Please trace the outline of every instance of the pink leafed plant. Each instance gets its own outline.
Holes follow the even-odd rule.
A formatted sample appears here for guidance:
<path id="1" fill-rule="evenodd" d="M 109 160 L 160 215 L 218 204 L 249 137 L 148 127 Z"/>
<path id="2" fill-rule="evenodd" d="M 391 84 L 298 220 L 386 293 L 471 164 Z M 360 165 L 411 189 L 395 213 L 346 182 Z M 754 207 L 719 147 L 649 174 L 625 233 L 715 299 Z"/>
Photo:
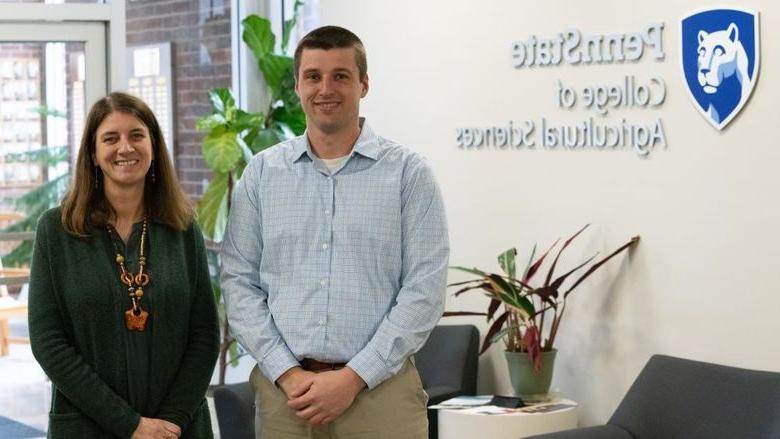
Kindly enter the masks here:
<path id="1" fill-rule="evenodd" d="M 542 352 L 552 351 L 566 308 L 567 299 L 574 289 L 609 260 L 637 244 L 640 239 L 637 235 L 604 258 L 594 262 L 598 254 L 594 255 L 565 273 L 556 277 L 555 271 L 564 250 L 590 225 L 586 225 L 558 247 L 560 240 L 556 240 L 544 253 L 536 257 L 536 246 L 532 251 L 529 261 L 521 277 L 517 278 L 516 263 L 517 250 L 512 248 L 500 254 L 497 259 L 504 274 L 490 273 L 474 268 L 455 266 L 450 268 L 476 275 L 474 279 L 448 285 L 459 289 L 453 295 L 458 296 L 468 291 L 481 290 L 491 299 L 486 313 L 465 311 L 445 312 L 443 316 L 485 315 L 491 324 L 484 340 L 480 353 L 484 353 L 492 344 L 503 338 L 508 351 L 527 352 L 536 370 L 541 368 Z M 557 252 L 540 286 L 533 286 L 535 278 L 547 257 L 557 246 Z M 564 283 L 575 273 L 585 269 L 576 279 L 565 287 Z M 503 312 L 496 315 L 503 304 Z"/>

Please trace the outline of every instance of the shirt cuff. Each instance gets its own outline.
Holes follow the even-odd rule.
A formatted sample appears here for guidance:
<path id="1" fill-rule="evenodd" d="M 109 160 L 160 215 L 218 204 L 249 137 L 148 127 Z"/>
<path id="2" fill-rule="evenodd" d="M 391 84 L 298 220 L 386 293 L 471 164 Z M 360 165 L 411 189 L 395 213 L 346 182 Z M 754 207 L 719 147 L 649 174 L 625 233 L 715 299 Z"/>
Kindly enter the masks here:
<path id="1" fill-rule="evenodd" d="M 356 372 L 363 380 L 369 389 L 373 389 L 387 379 L 390 375 L 389 369 L 384 361 L 374 350 L 367 346 L 348 362 L 347 366 Z"/>
<path id="2" fill-rule="evenodd" d="M 271 382 L 275 384 L 277 380 L 283 373 L 292 368 L 300 365 L 298 361 L 287 347 L 283 344 L 279 344 L 270 351 L 258 364 L 262 372 Z"/>

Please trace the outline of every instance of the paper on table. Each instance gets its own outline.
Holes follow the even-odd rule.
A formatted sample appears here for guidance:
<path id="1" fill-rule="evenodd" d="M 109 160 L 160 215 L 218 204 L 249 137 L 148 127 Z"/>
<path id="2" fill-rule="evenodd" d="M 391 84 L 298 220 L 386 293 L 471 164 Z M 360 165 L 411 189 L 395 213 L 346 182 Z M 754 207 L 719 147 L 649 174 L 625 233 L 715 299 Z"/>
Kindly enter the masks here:
<path id="1" fill-rule="evenodd" d="M 532 414 L 538 414 L 554 412 L 560 410 L 562 410 L 577 406 L 574 404 L 559 402 L 560 403 L 541 404 L 519 408 L 507 408 L 489 405 L 466 408 L 461 411 L 464 413 L 494 415 L 519 413 Z"/>
<path id="2" fill-rule="evenodd" d="M 482 414 L 492 415 L 512 413 L 518 410 L 517 409 L 513 409 L 489 405 L 474 407 L 462 410 L 463 413 Z"/>
<path id="3" fill-rule="evenodd" d="M 542 404 L 534 406 L 529 406 L 518 410 L 520 411 L 530 413 L 547 413 L 565 409 L 576 406 L 575 404 L 563 403 L 558 403 Z"/>
<path id="4" fill-rule="evenodd" d="M 439 409 L 458 410 L 464 413 L 494 415 L 518 413 L 535 414 L 547 413 L 567 409 L 572 407 L 576 407 L 576 403 L 559 399 L 556 399 L 550 402 L 534 404 L 519 408 L 508 408 L 500 407 L 488 404 L 492 398 L 491 394 L 484 396 L 462 396 L 450 399 L 428 408 L 435 409 Z"/>
<path id="5" fill-rule="evenodd" d="M 487 404 L 492 399 L 492 395 L 483 395 L 479 396 L 461 396 L 450 399 L 428 408 L 432 409 L 459 409 L 480 406 Z"/>

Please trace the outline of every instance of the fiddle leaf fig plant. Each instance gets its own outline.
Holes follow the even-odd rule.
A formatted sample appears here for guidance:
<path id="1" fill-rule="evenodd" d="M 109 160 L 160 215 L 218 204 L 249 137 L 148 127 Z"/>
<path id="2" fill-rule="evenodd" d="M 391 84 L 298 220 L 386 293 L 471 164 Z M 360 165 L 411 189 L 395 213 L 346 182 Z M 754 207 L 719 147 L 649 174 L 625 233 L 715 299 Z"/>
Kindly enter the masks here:
<path id="1" fill-rule="evenodd" d="M 293 58 L 286 54 L 291 31 L 297 20 L 297 11 L 304 2 L 296 1 L 292 18 L 284 22 L 281 50 L 277 51 L 276 39 L 268 19 L 251 14 L 242 21 L 243 28 L 242 37 L 256 59 L 264 81 L 256 86 L 265 88 L 270 99 L 264 111 L 252 112 L 239 108 L 231 89 L 217 88 L 210 90 L 208 94 L 212 112 L 197 121 L 196 128 L 206 133 L 202 147 L 204 159 L 213 172 L 213 177 L 197 206 L 198 220 L 205 237 L 214 242 L 222 241 L 226 225 L 234 183 L 239 179 L 252 156 L 287 139 L 303 134 L 306 128 L 306 120 L 296 93 L 293 69 Z M 212 281 L 221 321 L 222 335 L 219 364 L 219 384 L 224 383 L 227 362 L 235 364 L 240 354 L 236 342 L 229 333 L 227 319 L 221 299 L 218 276 L 221 263 L 217 253 L 211 250 L 209 259 L 215 275 Z"/>
<path id="2" fill-rule="evenodd" d="M 232 91 L 226 88 L 216 88 L 209 91 L 209 97 L 212 113 L 200 119 L 195 126 L 198 130 L 207 132 L 203 145 L 203 157 L 215 174 L 198 206 L 199 219 L 205 236 L 214 241 L 221 241 L 225 226 L 233 184 L 240 176 L 253 155 L 282 141 L 304 133 L 306 126 L 305 117 L 295 90 L 295 80 L 293 70 L 293 58 L 285 54 L 290 30 L 297 20 L 297 12 L 293 18 L 285 22 L 284 31 L 286 37 L 281 52 L 275 52 L 276 37 L 273 33 L 268 19 L 253 14 L 242 20 L 243 30 L 242 38 L 256 58 L 270 99 L 264 112 L 249 112 L 237 107 Z M 303 2 L 296 2 L 295 11 Z"/>
<path id="3" fill-rule="evenodd" d="M 469 280 L 448 285 L 458 288 L 454 294 L 458 296 L 469 291 L 480 290 L 491 299 L 485 313 L 465 311 L 445 312 L 444 316 L 484 315 L 491 324 L 484 340 L 480 353 L 484 353 L 491 345 L 503 339 L 508 352 L 527 352 L 536 371 L 541 368 L 542 353 L 552 351 L 564 315 L 569 295 L 592 274 L 611 259 L 639 243 L 639 236 L 635 236 L 605 257 L 595 262 L 597 253 L 563 274 L 555 276 L 556 268 L 564 250 L 590 225 L 586 225 L 558 247 L 560 240 L 555 241 L 545 252 L 538 256 L 534 247 L 522 275 L 518 278 L 516 263 L 517 251 L 514 247 L 498 254 L 498 262 L 503 274 L 491 273 L 479 269 L 456 266 L 450 268 L 477 276 Z M 558 250 L 541 283 L 533 283 L 546 259 L 557 246 Z M 567 283 L 570 277 L 582 269 L 586 270 L 574 280 Z M 503 312 L 496 315 L 503 305 Z"/>

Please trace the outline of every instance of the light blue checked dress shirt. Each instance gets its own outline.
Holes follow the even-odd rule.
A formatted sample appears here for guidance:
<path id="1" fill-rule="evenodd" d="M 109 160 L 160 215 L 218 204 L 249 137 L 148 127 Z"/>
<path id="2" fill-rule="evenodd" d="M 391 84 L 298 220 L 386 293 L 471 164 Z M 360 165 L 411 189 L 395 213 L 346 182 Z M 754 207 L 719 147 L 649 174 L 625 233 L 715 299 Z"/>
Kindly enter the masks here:
<path id="1" fill-rule="evenodd" d="M 312 152 L 306 135 L 282 143 L 253 157 L 236 186 L 222 252 L 222 287 L 232 334 L 257 360 L 262 372 L 273 382 L 303 358 L 346 363 L 372 388 L 396 373 L 406 359 L 421 347 L 443 312 L 449 249 L 446 221 L 441 195 L 428 163 L 413 151 L 380 137 L 361 119 L 362 129 L 351 154 L 331 173 Z"/>

